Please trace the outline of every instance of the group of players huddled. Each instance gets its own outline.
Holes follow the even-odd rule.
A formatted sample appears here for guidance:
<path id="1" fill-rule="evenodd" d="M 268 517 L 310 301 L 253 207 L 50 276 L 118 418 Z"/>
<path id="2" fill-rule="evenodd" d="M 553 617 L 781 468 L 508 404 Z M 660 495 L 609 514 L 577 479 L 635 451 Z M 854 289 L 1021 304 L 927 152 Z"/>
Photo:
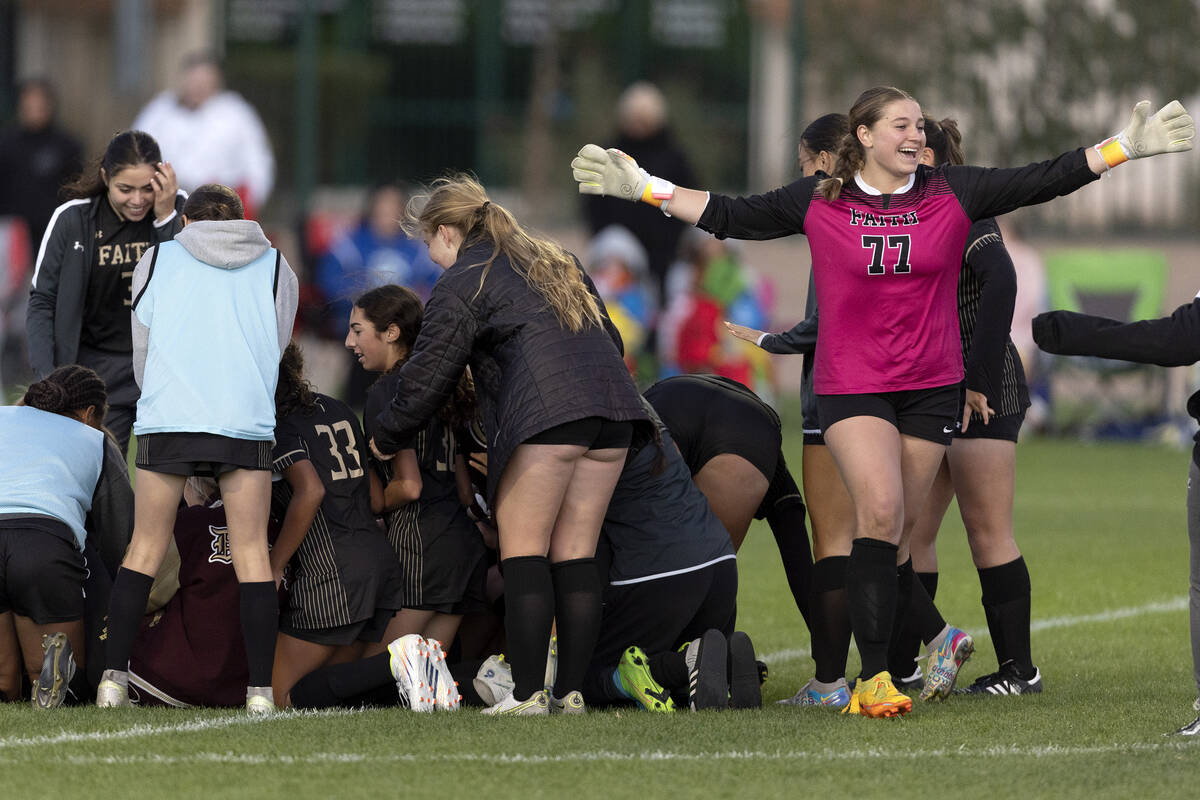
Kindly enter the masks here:
<path id="1" fill-rule="evenodd" d="M 626 704 L 652 711 L 760 708 L 765 667 L 737 622 L 737 552 L 754 518 L 768 521 L 797 607 L 809 629 L 816 675 L 783 704 L 827 707 L 874 718 L 909 713 L 909 688 L 928 701 L 949 697 L 974 641 L 938 614 L 933 537 L 953 493 L 960 498 L 999 667 L 964 691 L 1016 695 L 1043 690 L 1030 648 L 1030 581 L 1012 532 L 1014 449 L 1029 396 L 1009 333 L 1015 292 L 1014 271 L 992 217 L 1077 190 L 1126 159 L 1190 149 L 1193 121 L 1176 102 L 1152 115 L 1140 104 L 1126 130 L 1098 145 L 1014 170 L 965 167 L 955 122 L 929 119 L 904 91 L 882 86 L 862 93 L 849 112 L 815 120 L 799 143 L 803 178 L 767 194 L 737 199 L 676 186 L 648 174 L 621 151 L 586 145 L 571 164 L 581 192 L 649 203 L 718 237 L 762 239 L 805 233 L 814 261 L 806 319 L 782 335 L 730 326 L 730 332 L 775 353 L 804 353 L 804 487 L 814 534 L 810 549 L 804 501 L 783 457 L 780 417 L 750 390 L 727 377 L 667 377 L 640 395 L 622 359 L 623 345 L 592 283 L 572 254 L 525 229 L 469 175 L 441 178 L 410 206 L 406 226 L 443 270 L 425 307 L 410 289 L 384 285 L 354 299 L 345 343 L 375 380 L 362 417 L 305 381 L 301 351 L 289 340 L 297 302 L 296 276 L 228 188 L 209 184 L 184 199 L 152 139 L 134 131 L 116 136 L 79 197 L 58 209 L 40 249 L 30 308 L 31 354 L 41 377 L 17 406 L 0 408 L 0 564 L 0 692 L 16 700 L 27 676 L 34 705 L 242 705 L 252 713 L 373 703 L 429 711 L 479 705 L 487 715 L 544 715 Z M 138 250 L 129 282 L 101 259 L 97 242 Z M 121 456 L 131 428 L 137 436 L 135 497 Z M 852 633 L 863 665 L 857 678 L 845 675 Z"/>

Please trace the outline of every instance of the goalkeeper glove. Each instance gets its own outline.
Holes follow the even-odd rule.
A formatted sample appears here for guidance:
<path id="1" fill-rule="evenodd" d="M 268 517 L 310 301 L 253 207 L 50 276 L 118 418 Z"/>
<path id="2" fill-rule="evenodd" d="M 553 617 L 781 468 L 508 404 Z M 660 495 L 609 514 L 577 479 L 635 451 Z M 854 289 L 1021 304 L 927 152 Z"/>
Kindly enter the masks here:
<path id="1" fill-rule="evenodd" d="M 674 194 L 675 186 L 671 182 L 649 175 L 632 157 L 615 148 L 604 149 L 594 144 L 586 144 L 572 162 L 573 176 L 579 184 L 579 193 L 615 197 L 634 202 L 641 201 L 661 208 L 665 213 L 667 204 Z"/>
<path id="2" fill-rule="evenodd" d="M 1150 117 L 1151 102 L 1143 100 L 1136 105 L 1128 125 L 1118 134 L 1096 145 L 1095 148 L 1110 169 L 1128 160 L 1146 157 L 1168 152 L 1182 152 L 1192 149 L 1195 130 L 1193 119 L 1178 101 L 1172 101 Z"/>

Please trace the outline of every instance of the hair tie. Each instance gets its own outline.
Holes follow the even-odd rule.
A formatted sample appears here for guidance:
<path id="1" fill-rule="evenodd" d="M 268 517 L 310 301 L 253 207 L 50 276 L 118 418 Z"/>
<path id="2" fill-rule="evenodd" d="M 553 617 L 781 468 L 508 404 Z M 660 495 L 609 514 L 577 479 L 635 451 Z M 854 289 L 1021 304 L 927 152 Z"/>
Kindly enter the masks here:
<path id="1" fill-rule="evenodd" d="M 490 204 L 490 200 L 485 200 L 480 208 L 480 213 L 485 213 Z"/>

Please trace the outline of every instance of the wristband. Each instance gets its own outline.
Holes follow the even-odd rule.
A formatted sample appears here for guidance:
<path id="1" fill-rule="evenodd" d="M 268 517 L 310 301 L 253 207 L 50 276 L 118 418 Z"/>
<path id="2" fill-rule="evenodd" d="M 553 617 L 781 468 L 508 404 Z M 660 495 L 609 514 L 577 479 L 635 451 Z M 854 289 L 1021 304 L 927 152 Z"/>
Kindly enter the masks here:
<path id="1" fill-rule="evenodd" d="M 673 183 L 654 176 L 647 176 L 648 180 L 640 200 L 651 205 L 661 208 L 672 199 L 676 188 Z"/>
<path id="2" fill-rule="evenodd" d="M 1110 169 L 1123 163 L 1130 159 L 1120 141 L 1118 136 L 1114 136 L 1094 146 L 1096 151 L 1102 158 Z"/>

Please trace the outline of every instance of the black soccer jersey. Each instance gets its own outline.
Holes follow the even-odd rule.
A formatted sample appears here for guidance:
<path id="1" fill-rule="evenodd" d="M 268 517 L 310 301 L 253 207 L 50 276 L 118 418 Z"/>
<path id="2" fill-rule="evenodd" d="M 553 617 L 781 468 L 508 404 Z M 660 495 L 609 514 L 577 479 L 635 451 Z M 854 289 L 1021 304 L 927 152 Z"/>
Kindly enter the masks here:
<path id="1" fill-rule="evenodd" d="M 454 430 L 435 416 L 412 440 L 411 445 L 416 454 L 422 485 L 420 498 L 386 514 L 387 536 L 399 560 L 404 579 L 404 607 L 413 607 L 445 603 L 447 598 L 431 596 L 427 590 L 436 583 L 430 575 L 458 565 L 429 563 L 428 558 L 435 551 L 429 546 L 436 540 L 447 536 L 463 545 L 456 554 L 453 548 L 443 548 L 441 552 L 453 560 L 474 563 L 483 553 L 481 541 L 458 496 L 454 459 L 460 450 Z M 399 372 L 392 372 L 381 377 L 369 390 L 364 413 L 368 431 L 374 430 L 379 413 L 388 406 L 399 385 Z M 393 461 L 380 462 L 372 457 L 371 463 L 385 486 L 394 476 Z M 462 598 L 449 598 L 453 603 Z"/>
<path id="2" fill-rule="evenodd" d="M 325 487 L 325 495 L 315 519 L 290 564 L 290 622 L 293 627 L 315 629 L 351 624 L 372 617 L 377 606 L 376 588 L 381 579 L 379 559 L 381 535 L 370 508 L 370 492 L 366 458 L 367 444 L 353 411 L 341 401 L 317 393 L 315 406 L 310 413 L 293 413 L 277 421 L 272 467 L 278 475 L 300 460 L 310 461 Z M 282 519 L 293 492 L 284 479 L 274 483 L 273 508 L 278 518 Z M 400 608 L 380 603 L 379 607 Z"/>
<path id="3" fill-rule="evenodd" d="M 989 218 L 974 223 L 970 229 L 957 294 L 960 333 L 967 388 L 983 392 L 998 415 L 1020 414 L 1030 403 L 1024 371 L 1017 348 L 1009 335 L 1016 292 L 1016 274 L 995 221 Z M 999 292 L 993 292 L 990 301 L 986 290 L 993 282 L 1001 284 Z M 978 422 L 983 417 L 974 412 L 971 419 Z"/>
<path id="4" fill-rule="evenodd" d="M 130 311 L 132 304 L 131 286 L 134 268 L 144 252 L 156 242 L 153 211 L 140 221 L 125 220 L 118 216 L 106 199 L 102 199 L 97 210 L 95 247 L 85 296 L 84 319 L 81 330 L 81 345 L 109 352 L 129 352 L 132 348 Z"/>

